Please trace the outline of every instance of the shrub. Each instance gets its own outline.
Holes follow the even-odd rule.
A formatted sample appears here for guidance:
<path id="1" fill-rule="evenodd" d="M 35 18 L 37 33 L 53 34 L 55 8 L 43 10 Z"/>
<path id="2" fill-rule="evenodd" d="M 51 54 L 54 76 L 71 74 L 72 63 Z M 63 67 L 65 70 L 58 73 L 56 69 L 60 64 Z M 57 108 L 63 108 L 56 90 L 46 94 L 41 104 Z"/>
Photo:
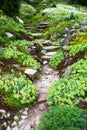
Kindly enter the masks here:
<path id="1" fill-rule="evenodd" d="M 57 105 L 62 103 L 63 104 L 75 105 L 78 104 L 82 99 L 82 101 L 87 99 L 86 95 L 87 89 L 87 77 L 79 76 L 80 75 L 75 75 L 71 77 L 66 79 L 64 78 L 65 79 L 60 79 L 60 80 L 55 82 L 55 84 L 54 82 L 49 90 L 47 98 L 47 101 L 49 105 L 55 104 Z"/>
<path id="2" fill-rule="evenodd" d="M 64 60 L 64 56 L 63 51 L 58 51 L 57 53 L 53 55 L 50 61 L 51 68 L 52 67 L 55 69 L 57 69 L 60 63 Z"/>
<path id="3" fill-rule="evenodd" d="M 14 17 L 17 15 L 18 15 L 20 6 L 20 0 L 14 0 L 16 1 L 12 0 L 0 0 L 0 6 L 1 4 L 0 9 L 2 9 L 5 14 L 9 16 Z"/>
<path id="4" fill-rule="evenodd" d="M 87 116 L 87 112 L 84 111 L 76 107 L 72 107 L 67 105 L 60 105 L 62 106 L 51 107 L 49 111 L 49 112 L 46 113 L 42 116 L 40 124 L 37 130 L 86 130 L 87 128 L 87 120 L 85 119 Z"/>
<path id="5" fill-rule="evenodd" d="M 34 103 L 37 95 L 37 89 L 35 85 L 29 80 L 27 80 L 25 76 L 20 73 L 17 73 L 16 75 L 13 73 L 9 74 L 8 74 L 4 76 L 0 77 L 0 95 L 2 95 L 1 99 L 0 100 L 4 99 L 3 100 L 3 104 L 7 104 L 5 105 L 12 107 L 10 108 L 14 108 L 18 109 L 22 107 L 25 107 L 27 104 L 28 106 L 32 103 Z"/>
<path id="6" fill-rule="evenodd" d="M 78 44 L 74 45 L 66 46 L 65 49 L 66 50 L 70 51 L 69 52 L 69 57 L 74 57 L 77 53 L 87 50 L 87 42 L 85 43 Z"/>
<path id="7" fill-rule="evenodd" d="M 10 49 L 12 48 L 8 48 L 4 47 L 6 48 L 0 48 L 0 59 L 2 60 L 7 59 L 5 60 L 12 59 L 18 62 L 19 64 L 30 67 L 33 69 L 35 69 L 40 70 L 41 68 L 41 67 L 40 63 L 35 60 L 31 55 L 27 54 L 24 53 L 16 50 Z"/>

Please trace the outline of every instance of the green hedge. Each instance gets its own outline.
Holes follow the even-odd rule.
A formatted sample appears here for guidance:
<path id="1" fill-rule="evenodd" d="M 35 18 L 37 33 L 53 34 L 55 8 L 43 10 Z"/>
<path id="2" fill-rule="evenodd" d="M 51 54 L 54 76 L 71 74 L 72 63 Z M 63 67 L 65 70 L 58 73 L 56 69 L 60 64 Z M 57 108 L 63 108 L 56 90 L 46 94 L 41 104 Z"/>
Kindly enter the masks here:
<path id="1" fill-rule="evenodd" d="M 37 93 L 37 88 L 31 81 L 26 79 L 26 78 L 23 74 L 19 73 L 15 74 L 15 72 L 12 73 L 4 76 L 1 76 L 0 79 L 0 98 L 1 102 L 3 100 L 2 104 L 5 104 L 3 105 L 8 106 L 15 109 L 15 108 L 17 109 L 28 106 L 32 103 L 34 103 L 36 99 Z"/>
<path id="2" fill-rule="evenodd" d="M 49 109 L 49 112 L 46 113 L 42 116 L 40 124 L 37 130 L 87 130 L 87 120 L 85 119 L 87 116 L 87 112 L 84 111 L 78 108 L 69 106 L 67 105 L 63 105 L 65 106 L 61 106 L 51 107 L 50 111 Z"/>

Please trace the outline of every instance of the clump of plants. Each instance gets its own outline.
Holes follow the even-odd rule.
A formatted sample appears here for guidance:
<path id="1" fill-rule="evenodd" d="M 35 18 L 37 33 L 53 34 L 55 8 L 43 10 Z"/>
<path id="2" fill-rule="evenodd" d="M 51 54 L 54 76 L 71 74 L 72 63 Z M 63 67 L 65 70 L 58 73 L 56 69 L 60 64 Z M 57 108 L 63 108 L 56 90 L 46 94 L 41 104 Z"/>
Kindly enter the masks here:
<path id="1" fill-rule="evenodd" d="M 22 108 L 26 106 L 29 106 L 30 104 L 35 102 L 37 94 L 37 88 L 31 81 L 26 79 L 26 78 L 23 74 L 19 73 L 12 72 L 11 74 L 3 75 L 5 76 L 0 76 L 0 100 L 3 101 L 2 105 L 4 105 L 8 106 L 13 109 L 17 109 Z"/>
<path id="2" fill-rule="evenodd" d="M 76 74 L 80 76 L 87 77 L 87 66 L 86 68 L 87 62 L 87 57 L 86 59 L 82 59 L 72 65 L 71 66 L 71 72 L 70 70 L 66 70 L 66 74 L 67 73 L 71 76 L 76 75 Z"/>
<path id="3" fill-rule="evenodd" d="M 86 33 L 82 33 L 84 34 L 81 34 L 75 38 L 73 42 L 71 42 L 71 44 L 76 45 L 76 44 L 87 43 L 87 34 Z"/>
<path id="4" fill-rule="evenodd" d="M 50 108 L 49 112 L 48 112 L 44 114 L 43 115 L 41 119 L 41 121 L 37 130 L 86 130 L 87 128 L 87 122 L 86 118 L 87 116 L 87 112 L 83 110 L 76 107 L 74 107 L 66 105 L 58 105 L 60 106 L 52 107 Z"/>
<path id="5" fill-rule="evenodd" d="M 63 104 L 75 105 L 77 104 L 81 101 L 82 101 L 86 100 L 87 96 L 86 98 L 87 87 L 87 83 L 86 85 L 87 81 L 87 77 L 79 76 L 80 75 L 75 75 L 69 78 L 64 78 L 59 80 L 52 84 L 51 89 L 50 87 L 49 92 L 47 97 L 47 101 L 49 105 L 56 104 L 54 105 Z"/>
<path id="6" fill-rule="evenodd" d="M 33 6 L 30 5 L 25 3 L 21 3 L 20 10 L 20 17 L 25 21 L 23 22 L 28 23 L 30 18 L 34 15 L 36 11 Z"/>
<path id="7" fill-rule="evenodd" d="M 60 64 L 64 59 L 64 56 L 63 51 L 57 51 L 57 53 L 53 55 L 50 61 L 51 68 L 52 67 L 55 69 L 57 69 Z"/>
<path id="8" fill-rule="evenodd" d="M 0 48 L 0 58 L 1 60 L 5 60 L 6 58 L 6 60 L 11 59 L 16 60 L 19 64 L 30 67 L 30 68 L 40 70 L 41 68 L 41 66 L 39 62 L 38 62 L 30 55 L 19 51 L 11 48 L 10 47 L 8 48 L 4 47 L 6 48 Z"/>
<path id="9" fill-rule="evenodd" d="M 67 46 L 66 45 L 65 50 L 69 51 L 69 57 L 73 57 L 80 52 L 82 52 L 86 50 L 87 50 L 87 42 L 85 43 L 84 43 L 73 45 Z"/>

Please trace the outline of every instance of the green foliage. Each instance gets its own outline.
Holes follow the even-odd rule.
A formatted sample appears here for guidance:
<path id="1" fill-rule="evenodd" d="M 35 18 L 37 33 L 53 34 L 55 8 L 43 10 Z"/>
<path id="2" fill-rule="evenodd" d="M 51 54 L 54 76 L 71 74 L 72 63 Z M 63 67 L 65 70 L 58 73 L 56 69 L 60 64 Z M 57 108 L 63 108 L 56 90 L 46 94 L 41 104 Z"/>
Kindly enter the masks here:
<path id="1" fill-rule="evenodd" d="M 61 38 L 53 42 L 52 43 L 53 46 L 57 46 L 60 45 Z"/>
<path id="2" fill-rule="evenodd" d="M 9 42 L 7 45 L 7 47 L 11 47 L 12 48 L 16 47 L 16 49 L 22 52 L 23 52 L 27 53 L 26 49 L 28 48 L 26 47 L 29 47 L 33 45 L 33 43 L 29 41 L 23 40 L 17 40 L 15 41 Z"/>
<path id="3" fill-rule="evenodd" d="M 69 57 L 74 57 L 77 53 L 87 50 L 87 43 L 82 43 L 80 44 L 67 46 L 66 45 L 65 50 L 68 50 L 69 52 Z"/>
<path id="4" fill-rule="evenodd" d="M 14 73 L 10 74 L 3 76 L 0 77 L 0 95 L 1 95 L 3 91 L 3 94 L 1 98 L 2 100 L 3 98 L 3 104 L 7 104 L 5 105 L 12 107 L 10 108 L 14 108 L 18 109 L 26 106 L 27 104 L 28 106 L 32 103 L 34 103 L 37 95 L 37 89 L 35 85 L 29 80 L 27 80 L 25 76 L 20 73 L 17 73 L 16 76 Z"/>
<path id="5" fill-rule="evenodd" d="M 60 103 L 64 104 L 75 105 L 79 103 L 80 101 L 85 99 L 87 97 L 85 97 L 87 90 L 87 77 L 79 76 L 80 75 L 75 75 L 70 78 L 64 79 L 59 79 L 61 80 L 54 82 L 56 83 L 53 83 L 50 89 L 48 94 L 47 101 L 49 105 L 54 104 L 62 104 Z"/>
<path id="6" fill-rule="evenodd" d="M 82 59 L 72 65 L 71 66 L 71 71 L 68 70 L 65 72 L 72 76 L 78 74 L 80 76 L 87 77 L 87 57 L 86 59 Z"/>
<path id="7" fill-rule="evenodd" d="M 57 53 L 53 55 L 50 61 L 51 68 L 52 67 L 55 69 L 57 69 L 60 63 L 64 60 L 64 56 L 63 51 L 57 51 Z"/>
<path id="8" fill-rule="evenodd" d="M 0 48 L 0 58 L 1 60 L 8 59 L 6 60 L 11 59 L 12 59 L 16 60 L 19 64 L 21 64 L 25 66 L 31 67 L 31 68 L 40 70 L 41 68 L 40 62 L 39 64 L 31 55 L 28 55 L 22 52 L 9 48 Z"/>
<path id="9" fill-rule="evenodd" d="M 20 7 L 20 17 L 25 21 L 23 22 L 28 23 L 30 18 L 35 14 L 36 10 L 35 10 L 33 6 L 32 8 L 32 6 L 25 3 L 22 3 Z"/>
<path id="10" fill-rule="evenodd" d="M 87 116 L 87 112 L 84 111 L 76 107 L 72 107 L 67 105 L 60 105 L 62 106 L 51 107 L 49 111 L 50 112 L 48 112 L 44 114 L 43 115 L 41 119 L 41 121 L 37 130 L 86 130 L 87 128 L 87 120 L 85 119 Z"/>
<path id="11" fill-rule="evenodd" d="M 14 17 L 19 14 L 20 2 L 20 0 L 14 0 L 16 1 L 12 0 L 0 0 L 0 6 L 1 4 L 0 9 L 2 9 L 5 14 L 9 16 Z"/>

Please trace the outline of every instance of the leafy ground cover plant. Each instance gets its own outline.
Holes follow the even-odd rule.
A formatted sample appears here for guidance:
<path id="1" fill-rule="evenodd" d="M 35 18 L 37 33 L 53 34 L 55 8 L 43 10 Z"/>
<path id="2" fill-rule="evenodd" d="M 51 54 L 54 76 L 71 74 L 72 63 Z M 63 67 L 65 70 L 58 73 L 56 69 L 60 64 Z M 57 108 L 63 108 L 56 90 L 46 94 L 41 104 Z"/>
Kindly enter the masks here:
<path id="1" fill-rule="evenodd" d="M 76 75 L 76 74 L 80 76 L 87 77 L 87 57 L 86 59 L 82 59 L 72 65 L 71 66 L 71 70 L 72 71 L 68 70 L 65 72 L 71 76 Z"/>
<path id="2" fill-rule="evenodd" d="M 87 86 L 87 77 L 79 76 L 80 75 L 75 75 L 70 78 L 62 79 L 61 79 L 52 84 L 51 88 L 49 90 L 47 98 L 47 101 L 49 105 L 56 104 L 54 105 L 63 104 L 75 105 L 77 104 L 82 100 L 86 99 L 87 97 L 86 98 Z"/>
<path id="3" fill-rule="evenodd" d="M 64 60 L 64 56 L 63 51 L 58 51 L 57 53 L 53 55 L 50 61 L 51 68 L 52 67 L 55 69 L 57 69 L 60 63 Z"/>
<path id="4" fill-rule="evenodd" d="M 3 101 L 2 104 L 8 106 L 9 106 L 14 109 L 16 108 L 17 109 L 27 106 L 31 105 L 30 104 L 35 102 L 37 94 L 37 88 L 31 81 L 26 79 L 26 78 L 23 74 L 19 73 L 16 73 L 16 76 L 14 71 L 14 73 L 12 72 L 11 74 L 3 75 L 5 76 L 0 76 L 0 100 Z"/>
<path id="5" fill-rule="evenodd" d="M 77 53 L 87 50 L 87 43 L 83 43 L 74 45 L 72 45 L 64 47 L 66 48 L 64 49 L 69 51 L 69 57 L 74 57 Z"/>
<path id="6" fill-rule="evenodd" d="M 87 128 L 87 120 L 85 119 L 87 116 L 87 112 L 82 110 L 83 109 L 79 109 L 79 108 L 66 105 L 59 105 L 61 106 L 51 107 L 49 111 L 50 112 L 48 112 L 44 114 L 43 115 L 41 118 L 39 126 L 37 130 L 86 130 Z"/>
<path id="7" fill-rule="evenodd" d="M 35 60 L 32 56 L 28 54 L 28 55 L 22 52 L 16 50 L 10 49 L 12 48 L 8 48 L 4 47 L 6 48 L 0 48 L 0 58 L 1 60 L 8 59 L 6 60 L 11 59 L 12 59 L 16 60 L 19 64 L 30 67 L 34 69 L 36 69 L 40 70 L 41 68 L 41 67 L 40 63 Z"/>

